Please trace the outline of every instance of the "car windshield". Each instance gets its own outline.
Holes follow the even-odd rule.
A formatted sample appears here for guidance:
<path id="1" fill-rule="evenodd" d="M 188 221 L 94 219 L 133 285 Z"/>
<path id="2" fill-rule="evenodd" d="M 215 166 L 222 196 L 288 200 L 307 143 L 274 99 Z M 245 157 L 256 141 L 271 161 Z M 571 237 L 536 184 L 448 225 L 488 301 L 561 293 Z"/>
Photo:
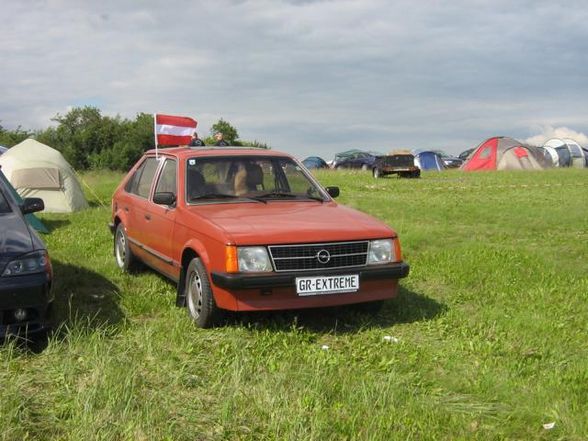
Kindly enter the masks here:
<path id="1" fill-rule="evenodd" d="M 206 202 L 213 200 L 220 200 L 224 202 L 233 200 L 241 202 L 245 200 L 264 202 L 271 200 L 304 200 L 308 201 L 317 200 L 322 201 L 326 200 L 325 194 L 293 159 L 281 157 L 257 156 L 234 156 L 230 157 L 201 157 L 188 159 L 186 173 L 186 199 L 189 203 Z"/>

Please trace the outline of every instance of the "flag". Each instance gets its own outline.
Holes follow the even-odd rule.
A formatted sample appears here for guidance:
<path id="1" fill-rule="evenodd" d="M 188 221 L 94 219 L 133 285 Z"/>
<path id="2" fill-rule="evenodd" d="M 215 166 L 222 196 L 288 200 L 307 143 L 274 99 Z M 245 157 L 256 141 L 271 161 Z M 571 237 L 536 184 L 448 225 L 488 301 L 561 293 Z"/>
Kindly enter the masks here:
<path id="1" fill-rule="evenodd" d="M 197 121 L 191 118 L 187 117 L 156 114 L 154 123 L 155 129 L 155 133 L 157 145 L 186 145 L 190 143 L 192 135 L 197 125 Z"/>

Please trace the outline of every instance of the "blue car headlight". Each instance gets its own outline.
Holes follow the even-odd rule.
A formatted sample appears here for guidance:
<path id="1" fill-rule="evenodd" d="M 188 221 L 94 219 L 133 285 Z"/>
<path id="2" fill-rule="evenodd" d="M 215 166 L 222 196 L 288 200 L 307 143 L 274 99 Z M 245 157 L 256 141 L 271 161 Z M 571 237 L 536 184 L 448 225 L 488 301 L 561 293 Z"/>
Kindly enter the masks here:
<path id="1" fill-rule="evenodd" d="M 21 256 L 9 262 L 5 267 L 2 273 L 2 277 L 7 277 L 24 275 L 29 274 L 46 272 L 50 266 L 49 258 L 46 251 L 42 250 L 43 251 L 38 251 Z"/>

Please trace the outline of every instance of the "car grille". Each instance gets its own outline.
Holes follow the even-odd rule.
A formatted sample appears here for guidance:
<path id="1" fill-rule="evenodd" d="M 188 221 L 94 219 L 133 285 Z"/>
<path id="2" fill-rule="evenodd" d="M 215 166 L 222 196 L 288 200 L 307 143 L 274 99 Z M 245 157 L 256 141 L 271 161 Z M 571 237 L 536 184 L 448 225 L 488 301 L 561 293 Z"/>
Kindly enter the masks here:
<path id="1" fill-rule="evenodd" d="M 356 242 L 343 242 L 270 246 L 268 247 L 275 271 L 305 271 L 363 266 L 367 264 L 368 241 L 358 241 Z"/>

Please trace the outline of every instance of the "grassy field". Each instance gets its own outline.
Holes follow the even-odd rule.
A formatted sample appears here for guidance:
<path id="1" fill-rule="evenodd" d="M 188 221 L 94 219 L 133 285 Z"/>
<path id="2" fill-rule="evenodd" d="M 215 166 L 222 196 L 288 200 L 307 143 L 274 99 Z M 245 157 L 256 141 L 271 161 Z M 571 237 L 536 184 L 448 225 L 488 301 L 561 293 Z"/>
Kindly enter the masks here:
<path id="1" fill-rule="evenodd" d="M 11 343 L 0 346 L 0 439 L 5 440 L 330 440 L 549 439 L 588 440 L 588 170 L 555 170 L 542 172 L 464 174 L 458 171 L 425 175 L 420 180 L 374 179 L 367 172 L 317 172 L 322 184 L 341 186 L 339 201 L 380 218 L 398 231 L 412 274 L 402 281 L 401 294 L 374 316 L 348 309 L 249 314 L 231 319 L 225 326 L 207 331 L 195 328 L 184 310 L 174 307 L 174 285 L 149 270 L 126 276 L 116 269 L 112 253 L 112 239 L 108 229 L 110 196 L 121 176 L 107 173 L 84 175 L 85 188 L 94 208 L 71 215 L 41 215 L 52 231 L 45 237 L 55 266 L 57 314 L 61 326 L 41 353 L 33 354 Z M 553 430 L 542 426 L 554 422 Z"/>

